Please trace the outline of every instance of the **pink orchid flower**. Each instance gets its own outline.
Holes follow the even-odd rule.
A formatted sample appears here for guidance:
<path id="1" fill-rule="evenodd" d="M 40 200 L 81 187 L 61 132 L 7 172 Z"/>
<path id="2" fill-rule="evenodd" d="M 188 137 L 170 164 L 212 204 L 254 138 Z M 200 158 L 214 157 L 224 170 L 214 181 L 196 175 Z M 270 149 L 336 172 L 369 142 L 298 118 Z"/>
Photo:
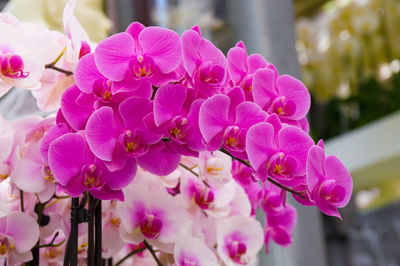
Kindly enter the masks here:
<path id="1" fill-rule="evenodd" d="M 65 60 L 70 70 L 74 71 L 79 59 L 85 55 L 90 53 L 95 46 L 89 39 L 88 35 L 74 15 L 74 9 L 76 4 L 76 0 L 69 0 L 66 5 L 64 9 L 63 15 L 63 19 L 64 31 L 68 38 L 66 45 L 66 49 Z"/>
<path id="2" fill-rule="evenodd" d="M 122 88 L 130 87 L 132 89 L 143 86 L 144 82 L 159 86 L 169 81 L 179 80 L 179 78 L 175 72 L 182 60 L 181 41 L 179 35 L 171 30 L 158 27 L 144 27 L 141 23 L 135 22 L 130 25 L 125 32 L 116 34 L 100 42 L 96 48 L 95 53 L 95 58 L 96 64 L 101 73 L 107 78 L 113 81 L 124 81 L 117 84 Z"/>
<path id="3" fill-rule="evenodd" d="M 247 151 L 251 165 L 255 171 L 256 177 L 264 181 L 269 176 L 283 184 L 289 186 L 293 186 L 303 182 L 306 169 L 305 164 L 307 157 L 308 150 L 314 143 L 310 136 L 300 129 L 293 126 L 286 126 L 275 132 L 273 125 L 266 122 L 262 122 L 251 127 L 248 131 L 246 142 Z"/>
<path id="4" fill-rule="evenodd" d="M 50 169 L 62 190 L 72 197 L 77 197 L 87 190 L 95 197 L 101 199 L 116 199 L 123 200 L 124 197 L 121 189 L 130 183 L 136 172 L 136 165 L 133 159 L 129 160 L 125 167 L 117 171 L 110 172 L 101 160 L 96 158 L 89 148 L 84 137 L 80 133 L 68 133 L 56 139 L 50 144 L 48 154 L 48 160 Z"/>
<path id="5" fill-rule="evenodd" d="M 181 235 L 177 240 L 174 249 L 174 253 L 173 251 L 176 266 L 187 266 L 191 265 L 202 266 L 215 266 L 219 265 L 216 257 L 214 253 L 201 239 L 193 237 L 186 235 Z"/>
<path id="6" fill-rule="evenodd" d="M 306 168 L 307 174 L 306 173 L 307 186 L 310 193 L 310 197 L 321 211 L 327 215 L 335 216 L 341 219 L 340 213 L 338 212 L 337 208 L 341 208 L 347 205 L 351 197 L 353 186 L 353 182 L 348 171 L 341 161 L 337 157 L 333 155 L 326 157 L 325 156 L 323 141 L 322 140 L 316 145 L 312 146 L 308 153 Z"/>
<path id="7" fill-rule="evenodd" d="M 184 32 L 182 36 L 183 58 L 184 67 L 189 77 L 189 82 L 195 89 L 199 98 L 206 98 L 218 93 L 225 92 L 228 82 L 227 63 L 224 54 L 209 41 L 202 37 L 200 29 L 198 26 L 194 26 L 191 30 Z"/>
<path id="8" fill-rule="evenodd" d="M 264 110 L 268 112 L 269 114 L 276 113 L 283 122 L 296 125 L 307 130 L 308 126 L 305 116 L 309 110 L 311 101 L 309 92 L 302 82 L 289 75 L 284 75 L 278 76 L 276 70 L 266 68 L 257 70 L 254 75 L 252 84 L 254 101 L 257 104 Z"/>
<path id="9" fill-rule="evenodd" d="M 50 31 L 42 26 L 31 24 L 22 24 L 16 18 L 9 14 L 1 14 L 0 15 L 0 93 L 0 97 L 6 93 L 13 87 L 29 89 L 37 89 L 41 86 L 39 81 L 43 73 L 46 64 L 52 61 L 61 51 L 58 50 L 57 39 L 60 34 Z"/>
<path id="10" fill-rule="evenodd" d="M 268 115 L 266 112 L 262 111 L 260 107 L 251 102 L 244 102 L 244 96 L 241 88 L 235 87 L 229 91 L 227 95 L 218 94 L 207 99 L 202 105 L 200 109 L 199 120 L 199 127 L 208 150 L 213 151 L 221 147 L 221 146 L 229 151 L 233 156 L 247 160 L 246 141 L 246 135 L 249 128 L 255 124 L 264 121 Z"/>
<path id="11" fill-rule="evenodd" d="M 241 41 L 234 47 L 229 50 L 227 56 L 228 64 L 228 68 L 233 87 L 234 86 L 239 86 L 242 88 L 245 95 L 245 99 L 248 101 L 253 101 L 252 84 L 254 74 L 258 69 L 265 68 L 269 68 L 276 71 L 273 65 L 267 62 L 262 55 L 258 54 L 254 54 L 248 55 L 244 43 Z"/>
<path id="12" fill-rule="evenodd" d="M 226 218 L 220 220 L 217 225 L 217 248 L 218 254 L 224 263 L 228 265 L 248 265 L 255 261 L 257 255 L 263 244 L 263 230 L 260 224 L 257 220 L 251 218 L 240 216 L 234 216 Z M 242 229 L 246 227 L 246 231 Z"/>
<path id="13" fill-rule="evenodd" d="M 294 229 L 297 219 L 297 213 L 295 208 L 291 205 L 286 205 L 286 207 L 281 207 L 276 209 L 272 212 L 266 212 L 265 225 L 265 236 L 264 241 L 266 253 L 270 252 L 269 251 L 269 244 L 272 239 L 279 245 L 286 247 L 291 244 L 291 240 Z"/>
<path id="14" fill-rule="evenodd" d="M 199 110 L 203 101 L 199 99 L 196 100 L 189 90 L 181 85 L 175 85 L 170 83 L 162 86 L 158 89 L 154 99 L 154 118 L 156 126 L 161 127 L 165 127 L 168 135 L 176 148 L 178 150 L 183 154 L 196 156 L 198 151 L 204 150 L 205 148 L 201 140 L 201 135 L 198 124 Z"/>
<path id="15" fill-rule="evenodd" d="M 32 259 L 32 255 L 31 250 L 38 240 L 39 238 L 39 226 L 34 218 L 25 213 L 19 212 L 12 212 L 6 217 L 0 218 L 0 263 L 5 263 L 9 265 L 19 265 Z"/>
<path id="16" fill-rule="evenodd" d="M 139 244 L 145 239 L 151 244 L 163 251 L 171 253 L 173 249 L 173 245 L 176 240 L 178 232 L 182 230 L 187 226 L 189 221 L 185 211 L 179 201 L 164 190 L 158 190 L 151 192 L 151 187 L 141 182 L 134 182 L 131 186 L 127 187 L 124 191 L 126 198 L 124 202 L 117 202 L 117 212 L 118 216 L 121 220 L 120 231 L 121 238 L 128 243 Z M 156 193 L 157 196 L 151 198 L 152 193 Z"/>

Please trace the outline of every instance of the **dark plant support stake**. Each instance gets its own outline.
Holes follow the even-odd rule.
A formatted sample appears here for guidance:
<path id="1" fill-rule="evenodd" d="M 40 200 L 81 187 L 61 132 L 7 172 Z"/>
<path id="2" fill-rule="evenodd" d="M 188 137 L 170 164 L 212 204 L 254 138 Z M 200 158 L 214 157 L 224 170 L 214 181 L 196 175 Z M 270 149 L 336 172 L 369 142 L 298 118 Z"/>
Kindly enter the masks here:
<path id="1" fill-rule="evenodd" d="M 95 241 L 94 230 L 94 218 L 93 216 L 96 203 L 96 201 L 93 196 L 89 195 L 89 213 L 91 214 L 89 218 L 88 227 L 88 241 L 87 260 L 87 265 L 90 266 L 94 266 L 94 257 L 95 259 L 94 252 L 94 245 Z"/>
<path id="2" fill-rule="evenodd" d="M 72 198 L 71 215 L 71 222 L 70 243 L 70 248 L 69 252 L 70 256 L 70 266 L 77 266 L 77 260 L 78 238 L 78 234 L 79 214 L 79 198 Z"/>
<path id="3" fill-rule="evenodd" d="M 95 265 L 102 265 L 102 204 L 101 200 L 97 200 L 97 205 L 95 211 Z"/>

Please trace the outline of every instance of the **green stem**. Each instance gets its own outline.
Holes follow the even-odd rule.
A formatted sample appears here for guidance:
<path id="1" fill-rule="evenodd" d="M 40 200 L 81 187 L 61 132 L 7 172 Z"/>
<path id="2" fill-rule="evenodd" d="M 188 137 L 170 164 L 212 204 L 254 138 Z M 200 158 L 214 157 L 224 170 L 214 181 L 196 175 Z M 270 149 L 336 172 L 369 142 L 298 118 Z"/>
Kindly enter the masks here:
<path id="1" fill-rule="evenodd" d="M 45 64 L 45 68 L 50 69 L 52 69 L 59 72 L 63 73 L 68 76 L 73 75 L 73 72 L 57 67 L 51 64 L 47 64 L 46 66 Z"/>
<path id="2" fill-rule="evenodd" d="M 116 263 L 115 266 L 118 266 L 119 265 L 127 259 L 132 256 L 147 249 L 145 246 L 144 248 L 136 249 L 129 253 Z"/>
<path id="3" fill-rule="evenodd" d="M 270 177 L 268 177 L 267 180 L 273 184 L 284 190 L 296 195 L 302 198 L 304 198 L 303 193 L 304 195 L 305 191 L 297 191 L 282 185 Z M 250 168 L 251 168 L 251 166 L 249 162 L 242 159 L 237 158 L 230 154 L 226 149 L 222 148 L 219 149 L 219 150 L 224 153 L 231 157 L 231 158 L 240 162 L 246 166 Z"/>
<path id="4" fill-rule="evenodd" d="M 146 246 L 146 247 L 150 252 L 153 257 L 158 265 L 159 266 L 163 266 L 163 265 L 160 261 L 152 247 L 145 239 L 144 241 L 143 241 Z"/>

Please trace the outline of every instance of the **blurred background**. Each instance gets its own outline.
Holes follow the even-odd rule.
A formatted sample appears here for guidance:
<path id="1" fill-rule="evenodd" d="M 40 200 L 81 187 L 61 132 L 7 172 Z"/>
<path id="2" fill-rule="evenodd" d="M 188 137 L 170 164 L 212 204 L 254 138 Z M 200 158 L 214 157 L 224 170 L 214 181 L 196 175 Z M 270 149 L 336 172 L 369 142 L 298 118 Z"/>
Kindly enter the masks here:
<path id="1" fill-rule="evenodd" d="M 338 156 L 350 170 L 354 179 L 354 194 L 351 203 L 341 211 L 343 221 L 322 215 L 317 209 L 298 206 L 299 218 L 292 247 L 288 248 L 272 247 L 270 255 L 260 254 L 260 265 L 333 266 L 391 266 L 400 265 L 400 111 L 400 7 L 400 0 L 201 0 L 78 0 L 76 11 L 77 17 L 93 41 L 98 42 L 110 34 L 122 31 L 133 21 L 138 21 L 146 25 L 158 25 L 171 28 L 181 33 L 194 25 L 199 25 L 205 37 L 211 40 L 225 53 L 240 40 L 244 41 L 249 53 L 261 53 L 267 60 L 275 65 L 281 74 L 287 73 L 302 79 L 312 94 L 312 106 L 308 117 L 311 125 L 311 134 L 314 140 L 325 139 L 327 152 Z M 0 8 L 12 13 L 21 20 L 41 23 L 52 29 L 62 31 L 62 11 L 67 0 L 0 0 Z"/>

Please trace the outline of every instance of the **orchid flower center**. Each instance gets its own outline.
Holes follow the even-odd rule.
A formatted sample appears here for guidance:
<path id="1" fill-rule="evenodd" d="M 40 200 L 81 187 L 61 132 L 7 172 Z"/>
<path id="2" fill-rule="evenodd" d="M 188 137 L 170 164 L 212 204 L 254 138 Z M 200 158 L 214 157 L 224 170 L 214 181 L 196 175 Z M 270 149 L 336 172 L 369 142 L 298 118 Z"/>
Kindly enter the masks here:
<path id="1" fill-rule="evenodd" d="M 129 130 L 127 130 L 122 136 L 122 144 L 125 150 L 125 152 L 132 156 L 136 157 L 141 155 L 147 152 L 148 148 L 148 145 L 144 144 L 142 140 L 138 135 L 133 132 Z"/>
<path id="2" fill-rule="evenodd" d="M 103 79 L 97 79 L 93 84 L 93 92 L 96 96 L 98 98 L 105 101 L 111 101 L 113 96 L 112 91 L 112 81 L 108 80 L 107 81 Z"/>
<path id="3" fill-rule="evenodd" d="M 78 254 L 85 254 L 87 252 L 88 246 L 88 242 L 85 242 L 78 246 Z"/>
<path id="4" fill-rule="evenodd" d="M 8 164 L 4 163 L 0 163 L 0 179 L 1 179 L 0 181 L 3 180 L 7 179 L 9 177 L 10 171 L 10 166 Z"/>
<path id="5" fill-rule="evenodd" d="M 232 151 L 243 152 L 245 149 L 245 140 L 246 130 L 242 129 L 237 126 L 230 126 L 226 128 L 224 135 L 224 145 L 227 149 Z"/>
<path id="6" fill-rule="evenodd" d="M 153 72 L 153 60 L 149 57 L 145 55 L 139 55 L 134 59 L 132 60 L 131 65 L 133 76 L 136 78 L 141 78 L 150 76 Z"/>
<path id="7" fill-rule="evenodd" d="M 228 246 L 227 246 L 230 258 L 235 262 L 240 264 L 244 264 L 245 262 L 244 258 L 241 257 L 246 253 L 247 248 L 245 244 L 241 242 L 236 240 L 233 240 L 228 243 Z"/>
<path id="8" fill-rule="evenodd" d="M 345 188 L 341 185 L 340 184 L 336 184 L 336 180 L 332 179 L 328 179 L 324 181 L 323 181 L 320 186 L 318 192 L 319 196 L 333 203 L 337 203 L 343 200 L 346 194 Z"/>
<path id="9" fill-rule="evenodd" d="M 207 169 L 206 169 L 208 174 L 217 176 L 218 175 L 219 175 L 224 168 L 223 166 L 219 165 L 218 161 L 219 160 L 215 158 L 211 158 L 207 160 L 206 165 Z"/>
<path id="10" fill-rule="evenodd" d="M 279 178 L 291 178 L 293 173 L 294 173 L 297 168 L 297 162 L 295 158 L 289 155 L 286 155 L 282 152 L 278 152 L 272 156 L 271 157 L 267 164 L 267 169 L 269 173 L 272 177 Z"/>
<path id="11" fill-rule="evenodd" d="M 241 87 L 243 88 L 245 93 L 247 93 L 251 94 L 253 90 L 252 81 L 253 83 L 253 78 L 251 76 L 247 76 L 247 77 L 243 79 L 242 84 L 241 82 L 242 86 Z"/>
<path id="12" fill-rule="evenodd" d="M 197 261 L 195 259 L 189 258 L 185 256 L 184 258 L 180 260 L 179 266 L 195 266 L 199 265 Z"/>
<path id="13" fill-rule="evenodd" d="M 14 252 L 15 248 L 14 244 L 14 240 L 12 237 L 5 235 L 0 235 L 0 258 L 3 258 L 8 256 Z"/>
<path id="14" fill-rule="evenodd" d="M 43 165 L 41 171 L 43 178 L 50 183 L 52 183 L 56 182 L 56 181 L 52 172 L 49 166 L 47 165 Z"/>
<path id="15" fill-rule="evenodd" d="M 60 248 L 51 247 L 47 247 L 43 253 L 43 255 L 42 256 L 48 260 L 50 262 L 55 262 L 55 260 L 59 258 L 62 253 L 62 249 Z"/>
<path id="16" fill-rule="evenodd" d="M 182 144 L 187 143 L 190 139 L 190 134 L 189 134 L 193 126 L 191 122 L 189 122 L 187 118 L 182 116 L 178 116 L 174 118 L 173 118 L 170 124 L 170 126 L 168 132 L 171 138 L 178 142 Z"/>
<path id="17" fill-rule="evenodd" d="M 84 166 L 83 170 L 82 171 L 82 183 L 85 187 L 90 188 L 98 189 L 104 186 L 104 182 L 101 177 L 101 173 L 102 171 L 95 166 L 97 165 L 92 164 L 88 166 Z"/>
<path id="18" fill-rule="evenodd" d="M 0 70 L 1 74 L 7 77 L 15 79 L 24 78 L 28 77 L 29 73 L 28 72 L 24 72 L 24 64 L 22 58 L 18 55 L 8 53 L 6 54 L 0 55 Z"/>
<path id="19" fill-rule="evenodd" d="M 90 53 L 91 52 L 91 48 L 89 44 L 85 41 L 81 41 L 81 47 L 79 53 L 79 59 L 80 59 L 84 56 Z"/>
<path id="20" fill-rule="evenodd" d="M 140 223 L 140 229 L 143 235 L 147 238 L 156 239 L 160 234 L 163 225 L 161 220 L 156 217 L 152 214 L 148 214 Z"/>
<path id="21" fill-rule="evenodd" d="M 281 116 L 290 116 L 294 114 L 296 110 L 296 106 L 293 100 L 288 99 L 287 100 L 285 96 L 278 96 L 280 97 L 276 97 L 272 104 L 272 111 Z"/>
<path id="22" fill-rule="evenodd" d="M 200 66 L 198 70 L 198 76 L 201 81 L 211 84 L 216 85 L 220 84 L 223 80 L 225 72 L 224 68 L 218 65 L 213 64 L 211 61 L 206 61 L 208 62 L 203 62 Z"/>
<path id="23" fill-rule="evenodd" d="M 194 199 L 196 203 L 200 208 L 205 209 L 210 209 L 214 200 L 214 195 L 213 191 L 209 188 L 208 187 L 204 187 L 204 188 L 197 189 L 194 196 Z"/>
<path id="24" fill-rule="evenodd" d="M 110 220 L 110 222 L 114 227 L 119 228 L 121 222 L 120 218 L 113 216 L 115 217 L 111 217 Z"/>

